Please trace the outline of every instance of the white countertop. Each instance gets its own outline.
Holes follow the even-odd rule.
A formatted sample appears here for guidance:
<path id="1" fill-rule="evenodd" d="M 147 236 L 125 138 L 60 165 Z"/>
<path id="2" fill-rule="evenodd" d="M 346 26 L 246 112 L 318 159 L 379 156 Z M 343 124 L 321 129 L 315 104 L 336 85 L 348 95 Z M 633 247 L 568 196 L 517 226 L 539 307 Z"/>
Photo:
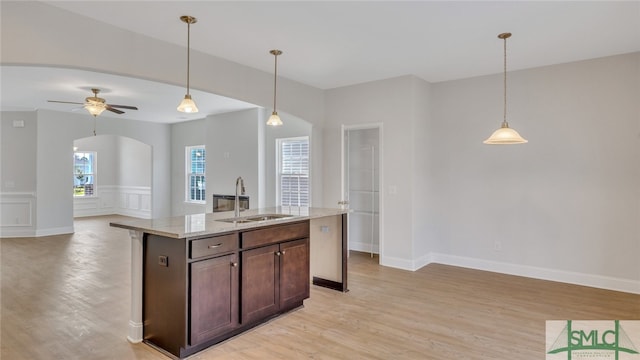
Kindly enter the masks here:
<path id="1" fill-rule="evenodd" d="M 110 222 L 111 226 L 174 238 L 186 238 L 210 235 L 238 230 L 245 230 L 254 228 L 315 218 L 345 214 L 350 211 L 345 209 L 294 207 L 284 207 L 242 210 L 239 218 L 266 214 L 280 214 L 293 216 L 272 220 L 247 222 L 243 223 L 224 222 L 218 220 L 234 218 L 234 211 L 197 214 L 155 219 L 139 219 L 128 221 L 122 221 Z"/>

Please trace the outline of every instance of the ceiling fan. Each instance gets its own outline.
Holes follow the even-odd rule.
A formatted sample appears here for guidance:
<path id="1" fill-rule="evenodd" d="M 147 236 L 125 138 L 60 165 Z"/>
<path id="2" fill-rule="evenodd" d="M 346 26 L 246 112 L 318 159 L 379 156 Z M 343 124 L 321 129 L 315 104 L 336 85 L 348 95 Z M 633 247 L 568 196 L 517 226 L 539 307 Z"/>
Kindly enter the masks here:
<path id="1" fill-rule="evenodd" d="M 127 109 L 132 110 L 138 110 L 138 108 L 134 106 L 120 105 L 110 104 L 106 103 L 104 98 L 97 97 L 101 89 L 92 88 L 93 96 L 85 98 L 85 103 L 63 101 L 47 100 L 50 102 L 62 103 L 83 105 L 83 106 L 89 113 L 95 117 L 99 115 L 105 110 L 107 110 L 117 114 L 122 114 L 125 112 L 118 109 L 117 108 Z"/>

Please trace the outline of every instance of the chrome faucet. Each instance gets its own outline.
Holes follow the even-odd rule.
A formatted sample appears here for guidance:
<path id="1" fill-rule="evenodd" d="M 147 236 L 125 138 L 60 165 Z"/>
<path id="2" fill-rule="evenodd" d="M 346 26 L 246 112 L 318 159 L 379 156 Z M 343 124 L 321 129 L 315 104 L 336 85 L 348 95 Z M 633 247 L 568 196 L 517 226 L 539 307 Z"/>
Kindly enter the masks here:
<path id="1" fill-rule="evenodd" d="M 235 192 L 235 204 L 234 202 L 235 217 L 239 217 L 240 215 L 240 206 L 239 195 L 243 195 L 245 194 L 245 190 L 244 183 L 242 177 L 238 177 L 236 181 Z M 238 188 L 240 185 L 240 194 L 239 193 Z"/>

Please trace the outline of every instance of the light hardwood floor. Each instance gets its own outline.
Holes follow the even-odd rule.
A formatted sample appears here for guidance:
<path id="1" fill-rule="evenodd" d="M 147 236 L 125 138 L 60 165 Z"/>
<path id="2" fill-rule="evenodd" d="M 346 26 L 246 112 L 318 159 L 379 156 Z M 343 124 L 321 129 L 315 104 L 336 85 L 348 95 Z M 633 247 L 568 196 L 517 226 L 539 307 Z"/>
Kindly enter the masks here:
<path id="1" fill-rule="evenodd" d="M 640 295 L 636 295 L 434 264 L 413 272 L 379 266 L 365 254 L 352 253 L 349 263 L 349 293 L 343 293 L 312 286 L 311 295 L 304 307 L 267 323 L 191 357 L 195 359 L 513 359 L 534 360 L 545 359 L 545 319 L 640 319 Z M 108 227 L 108 222 L 123 217 L 96 217 L 76 220 L 76 234 L 35 238 L 6 238 L 0 240 L 1 300 L 1 359 L 168 359 L 145 344 L 129 344 L 126 339 L 129 310 L 129 281 L 130 251 L 128 234 L 125 230 Z"/>

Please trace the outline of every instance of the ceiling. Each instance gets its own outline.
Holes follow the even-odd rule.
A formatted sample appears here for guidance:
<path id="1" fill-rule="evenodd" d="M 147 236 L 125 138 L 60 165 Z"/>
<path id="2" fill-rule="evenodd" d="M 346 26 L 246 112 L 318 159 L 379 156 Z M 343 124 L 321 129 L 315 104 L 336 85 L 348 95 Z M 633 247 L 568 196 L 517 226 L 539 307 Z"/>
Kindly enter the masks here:
<path id="1" fill-rule="evenodd" d="M 226 1 L 41 1 L 49 4 L 117 27 L 182 46 L 186 44 L 186 28 L 178 16 L 187 14 L 199 18 L 191 28 L 191 49 L 271 73 L 273 69 L 273 57 L 267 52 L 275 47 L 285 52 L 278 59 L 278 75 L 323 90 L 376 80 L 411 74 L 430 82 L 439 82 L 502 72 L 503 43 L 496 36 L 504 31 L 514 33 L 508 42 L 509 71 L 640 51 L 640 1 L 467 1 Z M 72 77 L 83 80 L 87 86 L 75 86 L 74 92 L 43 92 L 47 99 L 78 101 L 91 94 L 89 88 L 98 84 L 113 92 L 113 99 L 106 90 L 102 94 L 107 102 L 139 106 L 136 118 L 149 121 L 172 122 L 190 120 L 187 116 L 177 117 L 175 107 L 184 94 L 183 88 L 156 83 L 150 91 L 147 81 L 62 69 L 15 68 L 16 73 L 8 72 L 2 69 L 2 83 L 13 88 L 26 87 L 18 93 L 29 99 L 29 86 L 47 87 L 43 80 L 70 83 L 65 79 Z M 225 112 L 254 106 L 214 95 L 192 91 L 194 99 L 206 96 L 212 108 L 201 110 L 204 114 Z M 51 108 L 58 110 L 69 109 L 63 104 L 19 103 L 17 99 L 6 99 L 3 93 L 2 106 Z M 155 109 L 161 98 L 167 109 Z M 155 97 L 148 108 L 145 103 L 151 96 Z M 24 69 L 34 74 L 25 78 Z"/>

